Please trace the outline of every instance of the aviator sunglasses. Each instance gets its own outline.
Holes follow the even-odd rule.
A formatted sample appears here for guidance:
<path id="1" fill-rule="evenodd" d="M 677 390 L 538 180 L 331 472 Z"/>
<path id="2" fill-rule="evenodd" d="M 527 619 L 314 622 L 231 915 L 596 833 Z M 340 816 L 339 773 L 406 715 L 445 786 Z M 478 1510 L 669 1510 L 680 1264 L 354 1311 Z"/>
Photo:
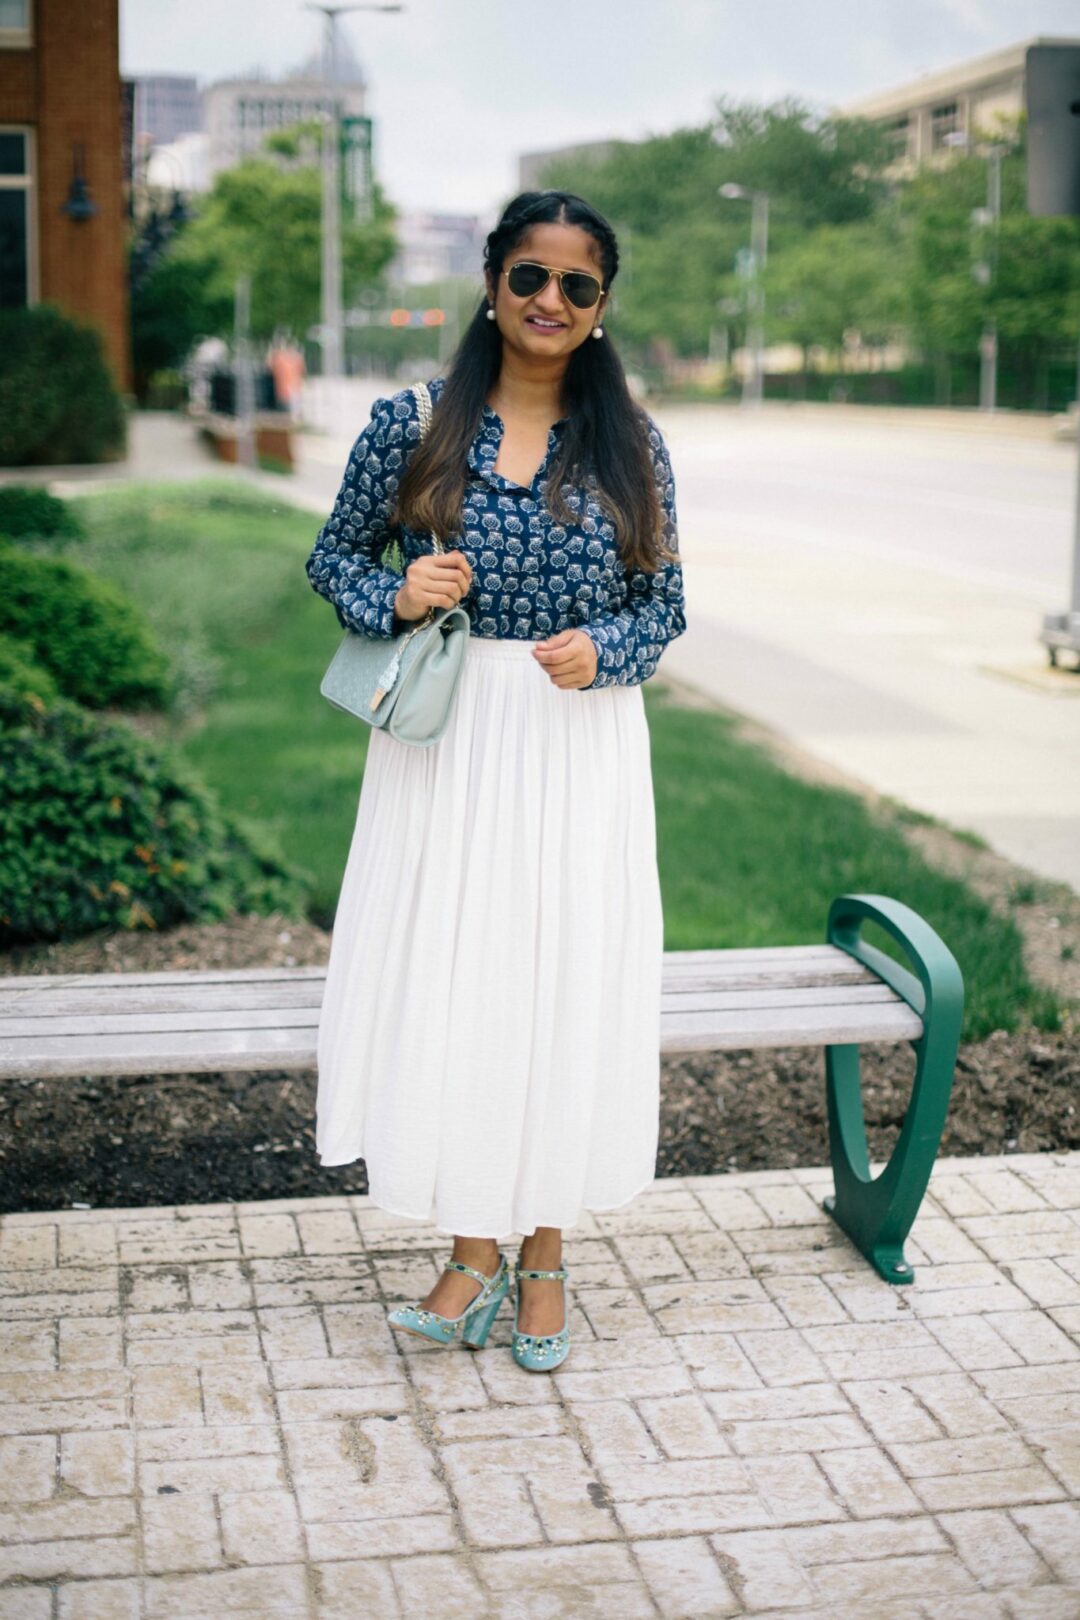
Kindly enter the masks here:
<path id="1" fill-rule="evenodd" d="M 536 295 L 547 285 L 552 275 L 557 276 L 562 293 L 570 304 L 579 309 L 591 309 L 598 301 L 602 292 L 602 284 L 598 278 L 588 273 L 579 271 L 562 271 L 531 261 L 519 261 L 501 273 L 507 277 L 509 290 L 517 297 L 528 298 Z"/>

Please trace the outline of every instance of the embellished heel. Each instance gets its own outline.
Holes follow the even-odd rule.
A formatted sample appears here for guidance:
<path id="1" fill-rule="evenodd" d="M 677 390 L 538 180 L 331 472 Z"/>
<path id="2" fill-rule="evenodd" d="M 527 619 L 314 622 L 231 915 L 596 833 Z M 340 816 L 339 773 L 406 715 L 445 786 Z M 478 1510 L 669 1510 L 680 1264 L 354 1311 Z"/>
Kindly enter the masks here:
<path id="1" fill-rule="evenodd" d="M 501 1253 L 496 1274 L 489 1277 L 477 1269 L 452 1259 L 445 1264 L 443 1270 L 456 1270 L 477 1278 L 483 1285 L 480 1291 L 458 1317 L 446 1317 L 415 1304 L 396 1308 L 386 1315 L 389 1325 L 445 1345 L 460 1341 L 469 1348 L 483 1348 L 497 1309 L 509 1292 L 509 1268 L 505 1257 Z"/>
<path id="2" fill-rule="evenodd" d="M 525 1369 L 538 1371 L 551 1370 L 565 1361 L 570 1347 L 569 1312 L 565 1286 L 568 1273 L 565 1267 L 554 1270 L 539 1270 L 523 1267 L 515 1261 L 514 1268 L 515 1305 L 511 1344 L 514 1360 Z M 550 1335 L 532 1335 L 521 1332 L 517 1327 L 520 1305 L 520 1291 L 519 1282 L 521 1278 L 562 1280 L 564 1295 L 564 1324 L 557 1333 Z"/>

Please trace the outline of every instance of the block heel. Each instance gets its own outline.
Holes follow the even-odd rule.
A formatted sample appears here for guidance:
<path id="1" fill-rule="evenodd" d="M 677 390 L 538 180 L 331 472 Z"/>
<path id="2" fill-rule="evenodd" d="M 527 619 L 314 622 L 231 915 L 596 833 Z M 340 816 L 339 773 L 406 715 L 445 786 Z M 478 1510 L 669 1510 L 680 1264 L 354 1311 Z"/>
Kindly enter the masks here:
<path id="1" fill-rule="evenodd" d="M 479 1309 L 468 1313 L 466 1322 L 461 1334 L 463 1347 L 473 1349 L 479 1349 L 484 1347 L 494 1320 L 503 1301 L 507 1296 L 508 1290 L 500 1293 Z"/>

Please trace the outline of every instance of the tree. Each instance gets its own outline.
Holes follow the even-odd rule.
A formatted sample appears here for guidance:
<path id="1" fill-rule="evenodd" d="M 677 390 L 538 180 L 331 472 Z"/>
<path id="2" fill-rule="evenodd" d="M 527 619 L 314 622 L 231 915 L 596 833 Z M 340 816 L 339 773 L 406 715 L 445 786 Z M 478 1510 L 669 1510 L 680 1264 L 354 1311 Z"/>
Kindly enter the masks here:
<path id="1" fill-rule="evenodd" d="M 1002 160 L 1001 215 L 996 234 L 979 213 L 986 205 L 987 159 L 974 155 L 958 157 L 945 168 L 922 170 L 904 191 L 899 204 L 911 244 L 910 318 L 913 338 L 931 355 L 976 355 L 982 329 L 992 323 L 997 327 L 1003 359 L 1030 380 L 1044 370 L 1050 355 L 1075 345 L 1080 321 L 1080 223 L 1074 220 L 1033 218 L 1026 209 L 1025 154 L 1021 133 L 1014 131 Z M 975 271 L 984 263 L 990 270 L 980 281 Z"/>
<path id="2" fill-rule="evenodd" d="M 200 280 L 215 334 L 226 335 L 231 328 L 232 303 L 237 276 L 247 272 L 252 278 L 251 328 L 255 338 L 269 338 L 280 325 L 302 336 L 320 317 L 321 174 L 318 168 L 301 162 L 287 167 L 270 157 L 253 157 L 219 174 L 197 213 L 177 241 L 173 258 Z M 345 218 L 342 231 L 343 284 L 346 302 L 381 273 L 396 249 L 392 226 L 395 213 L 376 184 L 370 223 L 359 225 Z"/>
<path id="3" fill-rule="evenodd" d="M 732 274 L 737 252 L 749 241 L 748 205 L 721 200 L 718 190 L 726 181 L 769 192 L 771 253 L 779 253 L 814 227 L 869 219 L 885 189 L 882 174 L 890 154 L 882 134 L 872 125 L 817 115 L 799 102 L 787 101 L 764 107 L 719 100 L 711 123 L 634 143 L 620 143 L 604 159 L 556 159 L 545 167 L 541 183 L 576 191 L 609 217 L 623 245 L 624 259 L 613 297 L 613 329 L 639 357 L 650 339 L 662 339 L 681 355 L 703 354 L 718 318 L 718 304 L 736 289 Z"/>
<path id="4" fill-rule="evenodd" d="M 809 351 L 816 346 L 843 358 L 847 337 L 856 332 L 864 344 L 880 345 L 898 334 L 906 313 L 906 297 L 904 245 L 884 224 L 822 225 L 788 247 L 770 266 L 766 278 L 767 335 L 771 341 L 786 339 L 802 347 L 804 372 L 809 371 Z"/>
<path id="5" fill-rule="evenodd" d="M 718 98 L 713 132 L 720 159 L 720 182 L 733 181 L 749 189 L 768 192 L 771 200 L 772 226 L 782 238 L 790 231 L 828 224 L 839 225 L 869 220 L 888 193 L 884 173 L 893 155 L 886 136 L 879 126 L 866 120 L 839 118 L 815 113 L 802 102 L 790 98 L 765 106 Z"/>
<path id="6" fill-rule="evenodd" d="M 197 261 L 179 255 L 175 250 L 158 261 L 132 289 L 131 306 L 134 391 L 137 399 L 144 402 L 152 376 L 160 370 L 179 368 L 199 338 L 231 330 L 234 302 L 220 288 L 212 291 Z"/>

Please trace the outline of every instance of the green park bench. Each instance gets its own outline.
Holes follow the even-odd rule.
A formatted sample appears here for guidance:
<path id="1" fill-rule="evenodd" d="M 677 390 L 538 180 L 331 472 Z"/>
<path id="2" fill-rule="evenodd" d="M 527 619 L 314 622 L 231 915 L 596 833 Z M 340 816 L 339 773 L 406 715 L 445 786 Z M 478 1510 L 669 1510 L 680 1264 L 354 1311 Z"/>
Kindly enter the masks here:
<path id="1" fill-rule="evenodd" d="M 883 1278 L 897 1284 L 914 1280 L 903 1247 L 926 1190 L 942 1134 L 956 1061 L 963 1008 L 963 980 L 956 960 L 930 925 L 903 902 L 877 894 L 845 894 L 829 905 L 825 943 L 739 949 L 665 951 L 663 967 L 661 1043 L 662 1053 L 824 1045 L 833 1193 L 823 1206 Z M 317 1028 L 326 970 L 315 966 L 271 969 L 15 976 L 0 979 L 0 1079 L 315 1069 Z M 892 1155 L 877 1175 L 871 1173 L 861 1099 L 860 1045 L 910 1041 L 917 1058 L 911 1098 Z M 864 920 L 879 925 L 909 958 L 914 972 L 860 937 Z"/>

